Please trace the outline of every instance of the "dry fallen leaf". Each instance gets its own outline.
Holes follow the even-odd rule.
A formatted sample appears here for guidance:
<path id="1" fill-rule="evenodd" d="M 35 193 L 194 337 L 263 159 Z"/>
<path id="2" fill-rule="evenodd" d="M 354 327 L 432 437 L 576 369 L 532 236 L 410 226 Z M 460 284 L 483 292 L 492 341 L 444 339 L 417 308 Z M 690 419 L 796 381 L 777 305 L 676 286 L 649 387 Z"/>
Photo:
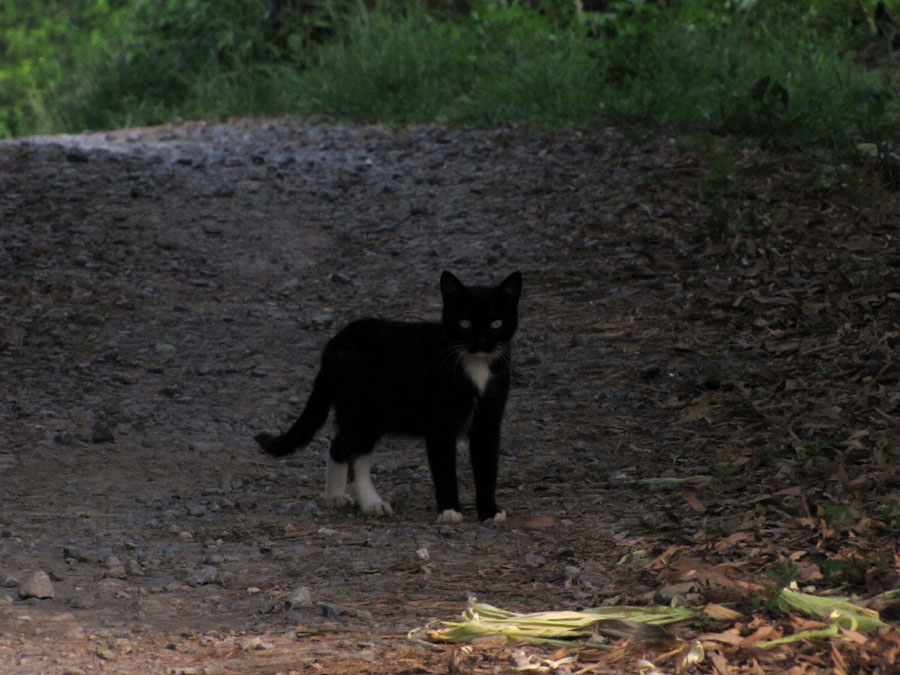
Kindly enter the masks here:
<path id="1" fill-rule="evenodd" d="M 709 603 L 703 608 L 703 613 L 716 620 L 725 621 L 734 621 L 739 619 L 742 615 L 738 612 L 722 605 L 713 603 Z"/>

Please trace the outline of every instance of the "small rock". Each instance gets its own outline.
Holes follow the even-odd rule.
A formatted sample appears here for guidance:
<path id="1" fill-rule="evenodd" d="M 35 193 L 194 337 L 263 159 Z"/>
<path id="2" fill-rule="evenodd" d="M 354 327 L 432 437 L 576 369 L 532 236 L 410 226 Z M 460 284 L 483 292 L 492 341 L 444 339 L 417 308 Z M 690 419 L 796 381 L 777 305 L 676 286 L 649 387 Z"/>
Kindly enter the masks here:
<path id="1" fill-rule="evenodd" d="M 540 567 L 546 564 L 546 558 L 538 554 L 531 553 L 527 553 L 524 558 L 526 566 L 533 567 Z"/>
<path id="2" fill-rule="evenodd" d="M 94 598 L 84 595 L 79 595 L 68 598 L 66 602 L 68 606 L 74 609 L 89 609 L 95 606 L 96 602 Z"/>
<path id="3" fill-rule="evenodd" d="M 21 581 L 14 576 L 9 574 L 5 574 L 0 581 L 0 587 L 5 587 L 9 588 L 21 586 Z"/>
<path id="4" fill-rule="evenodd" d="M 228 472 L 224 472 L 221 477 L 219 484 L 221 489 L 225 492 L 230 492 L 233 488 L 232 483 L 233 479 L 233 475 Z"/>
<path id="5" fill-rule="evenodd" d="M 70 162 L 75 163 L 85 163 L 90 161 L 90 157 L 82 148 L 72 147 L 67 150 L 65 154 L 65 159 Z"/>
<path id="6" fill-rule="evenodd" d="M 589 558 L 582 566 L 579 572 L 578 578 L 582 583 L 586 583 L 596 587 L 601 587 L 607 583 L 609 579 L 609 571 L 606 565 L 597 561 Z"/>
<path id="7" fill-rule="evenodd" d="M 346 285 L 351 283 L 352 279 L 348 276 L 340 272 L 336 272 L 331 273 L 330 279 L 335 283 L 342 285 Z"/>
<path id="8" fill-rule="evenodd" d="M 128 575 L 127 575 L 125 567 L 120 565 L 116 565 L 108 568 L 103 574 L 103 578 L 120 579 L 126 579 Z"/>
<path id="9" fill-rule="evenodd" d="M 25 329 L 16 325 L 11 325 L 4 330 L 2 338 L 2 342 L 10 347 L 19 348 L 23 347 L 25 339 L 26 333 Z"/>
<path id="10" fill-rule="evenodd" d="M 290 610 L 300 608 L 313 606 L 310 587 L 302 586 L 297 588 L 288 595 L 284 602 L 284 610 Z"/>
<path id="11" fill-rule="evenodd" d="M 313 327 L 320 328 L 329 327 L 334 320 L 334 318 L 332 314 L 325 312 L 320 312 L 312 315 L 311 320 Z"/>
<path id="12" fill-rule="evenodd" d="M 328 618 L 336 618 L 350 614 L 349 610 L 345 607 L 336 603 L 326 602 L 322 602 L 318 604 L 321 607 L 323 615 Z"/>
<path id="13" fill-rule="evenodd" d="M 133 559 L 130 559 L 126 561 L 124 569 L 128 576 L 136 577 L 140 577 L 144 576 L 144 571 L 142 566 L 138 561 Z"/>
<path id="14" fill-rule="evenodd" d="M 91 437 L 92 442 L 96 444 L 112 442 L 114 441 L 114 436 L 110 427 L 101 420 L 96 420 L 92 428 Z"/>
<path id="15" fill-rule="evenodd" d="M 455 536 L 457 533 L 457 529 L 452 526 L 444 524 L 440 524 L 436 526 L 436 530 L 440 536 L 447 538 Z"/>
<path id="16" fill-rule="evenodd" d="M 281 294 L 286 295 L 296 290 L 300 286 L 300 282 L 297 278 L 293 278 L 284 283 L 280 288 L 279 291 Z"/>
<path id="17" fill-rule="evenodd" d="M 19 586 L 18 593 L 24 599 L 33 597 L 44 599 L 55 597 L 55 592 L 52 581 L 47 573 L 41 570 L 37 570 L 23 583 Z"/>
<path id="18" fill-rule="evenodd" d="M 245 651 L 256 650 L 268 650 L 273 648 L 273 645 L 264 641 L 259 637 L 254 637 L 241 643 L 241 649 Z"/>
<path id="19" fill-rule="evenodd" d="M 115 658 L 113 653 L 110 649 L 106 648 L 100 648 L 95 651 L 96 656 L 103 660 L 112 660 Z"/>
<path id="20" fill-rule="evenodd" d="M 479 526 L 475 532 L 477 540 L 487 540 L 495 538 L 497 533 L 495 529 L 487 527 Z"/>
<path id="21" fill-rule="evenodd" d="M 209 584 L 214 582 L 218 575 L 217 568 L 213 566 L 209 565 L 190 571 L 187 576 L 186 583 L 190 586 L 194 587 Z"/>

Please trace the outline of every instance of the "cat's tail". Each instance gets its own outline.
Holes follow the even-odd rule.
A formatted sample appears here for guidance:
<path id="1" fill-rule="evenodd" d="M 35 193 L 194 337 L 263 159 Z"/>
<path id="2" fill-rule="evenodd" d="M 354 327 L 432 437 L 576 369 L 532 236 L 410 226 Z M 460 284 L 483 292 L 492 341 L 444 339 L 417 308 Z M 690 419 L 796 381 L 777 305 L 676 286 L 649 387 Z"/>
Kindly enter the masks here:
<path id="1" fill-rule="evenodd" d="M 326 421 L 332 402 L 331 389 L 321 371 L 315 380 L 312 392 L 303 411 L 297 420 L 286 433 L 276 436 L 264 432 L 256 435 L 255 439 L 265 452 L 274 456 L 281 456 L 286 455 L 306 445 Z"/>

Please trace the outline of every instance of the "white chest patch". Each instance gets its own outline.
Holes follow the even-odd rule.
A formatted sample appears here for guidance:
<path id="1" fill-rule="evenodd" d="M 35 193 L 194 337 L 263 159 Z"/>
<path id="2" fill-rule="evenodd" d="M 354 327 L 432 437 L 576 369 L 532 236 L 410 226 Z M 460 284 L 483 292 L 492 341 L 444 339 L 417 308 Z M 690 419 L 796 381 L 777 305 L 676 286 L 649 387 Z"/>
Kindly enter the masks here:
<path id="1" fill-rule="evenodd" d="M 479 392 L 479 394 L 483 394 L 491 375 L 490 366 L 492 357 L 485 354 L 467 354 L 463 356 L 461 363 L 464 371 Z"/>

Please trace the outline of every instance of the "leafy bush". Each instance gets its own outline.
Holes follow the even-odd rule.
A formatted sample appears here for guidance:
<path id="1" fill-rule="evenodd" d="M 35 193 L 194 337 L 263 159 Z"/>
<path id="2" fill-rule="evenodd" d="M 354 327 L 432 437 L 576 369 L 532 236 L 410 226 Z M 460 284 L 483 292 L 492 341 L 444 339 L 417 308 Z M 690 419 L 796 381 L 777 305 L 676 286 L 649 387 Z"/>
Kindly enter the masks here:
<path id="1" fill-rule="evenodd" d="M 291 99 L 286 93 L 297 88 L 296 74 L 306 66 L 312 38 L 332 31 L 336 4 L 320 5 L 296 2 L 181 0 L 167 0 L 155 3 L 137 3 L 131 16 L 131 32 L 118 41 L 112 41 L 94 66 L 93 87 L 72 102 L 69 111 L 72 126 L 91 128 L 110 126 L 160 123 L 175 116 L 219 118 L 237 114 L 288 113 Z"/>
<path id="2" fill-rule="evenodd" d="M 614 122 L 642 129 L 741 135 L 781 144 L 821 144 L 837 148 L 861 141 L 877 144 L 896 140 L 900 130 L 893 46 L 900 46 L 895 25 L 873 21 L 873 3 L 722 0 L 611 0 L 588 12 L 568 0 L 476 0 L 468 15 L 445 10 L 449 2 L 333 0 L 49 0 L 39 5 L 21 0 L 0 0 L 0 136 L 157 123 L 178 117 L 215 119 L 244 114 L 297 114 L 313 119 L 398 123 L 437 122 L 485 126 L 512 125 L 589 128 Z"/>
<path id="3" fill-rule="evenodd" d="M 66 103 L 58 98 L 61 90 L 76 92 L 83 87 L 81 65 L 93 58 L 93 54 L 119 29 L 130 10 L 110 4 L 105 0 L 48 0 L 38 4 L 22 0 L 0 0 L 0 138 L 28 133 L 48 133 L 66 129 L 62 111 Z"/>
<path id="4" fill-rule="evenodd" d="M 711 10 L 711 3 L 683 3 L 678 10 L 646 10 L 638 17 L 628 13 L 613 24 L 616 33 L 607 43 L 604 104 L 610 120 L 658 128 L 705 129 L 712 132 L 758 137 L 769 141 L 839 145 L 860 132 L 888 136 L 897 132 L 897 123 L 886 115 L 887 107 L 877 108 L 889 90 L 878 72 L 867 70 L 846 55 L 846 36 L 852 22 L 850 16 L 840 20 L 821 8 L 800 10 L 797 3 L 735 3 L 729 12 Z"/>

